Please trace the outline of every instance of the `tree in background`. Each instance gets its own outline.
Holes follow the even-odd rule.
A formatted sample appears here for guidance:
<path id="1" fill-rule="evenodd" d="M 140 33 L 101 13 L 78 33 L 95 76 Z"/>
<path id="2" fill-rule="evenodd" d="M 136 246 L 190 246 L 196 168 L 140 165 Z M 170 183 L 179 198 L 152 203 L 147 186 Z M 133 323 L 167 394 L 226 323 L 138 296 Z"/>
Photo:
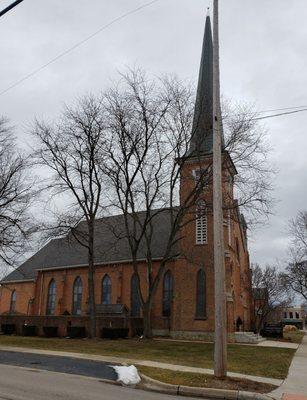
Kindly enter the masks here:
<path id="1" fill-rule="evenodd" d="M 294 219 L 289 222 L 289 230 L 291 241 L 289 255 L 290 253 L 290 260 L 285 271 L 282 275 L 285 289 L 302 297 L 307 301 L 307 211 L 300 211 Z"/>
<path id="2" fill-rule="evenodd" d="M 4 118 L 0 118 L 0 258 L 4 265 L 12 267 L 16 265 L 23 254 L 28 248 L 28 239 L 35 230 L 34 225 L 29 213 L 29 208 L 32 202 L 34 194 L 33 189 L 33 180 L 30 175 L 29 163 L 26 157 L 17 149 L 16 142 L 12 129 L 9 125 L 8 120 Z"/>
<path id="3" fill-rule="evenodd" d="M 123 236 L 127 238 L 134 270 L 137 277 L 139 295 L 144 317 L 145 336 L 151 337 L 151 309 L 155 292 L 170 260 L 180 255 L 180 231 L 184 223 L 188 223 L 195 219 L 195 204 L 205 187 L 212 182 L 212 169 L 210 164 L 205 170 L 200 158 L 199 163 L 201 172 L 188 197 L 179 203 L 179 187 L 182 169 L 186 160 L 193 128 L 194 98 L 193 91 L 174 77 L 151 81 L 142 71 L 136 70 L 122 76 L 122 80 L 116 89 L 111 90 L 105 95 L 108 120 L 108 144 L 105 155 L 107 175 L 112 192 L 112 205 L 124 215 L 125 221 Z M 237 209 L 241 207 L 247 210 L 252 217 L 268 215 L 272 202 L 270 191 L 273 172 L 267 161 L 268 148 L 264 145 L 264 135 L 253 118 L 254 114 L 241 109 L 239 114 L 237 109 L 234 116 L 230 113 L 224 118 L 227 123 L 225 149 L 235 161 L 239 174 L 235 181 L 240 198 L 234 203 L 232 199 L 224 204 L 225 208 Z M 153 242 L 158 233 L 155 221 L 161 213 L 167 214 L 164 222 L 169 225 L 169 234 L 162 259 L 159 263 L 158 271 L 153 270 L 154 259 Z M 147 288 L 141 293 L 139 259 L 145 259 L 146 264 Z M 209 212 L 213 205 L 207 204 L 207 208 L 202 212 Z"/>
<path id="4" fill-rule="evenodd" d="M 266 130 L 261 125 L 257 117 L 257 111 L 252 107 L 244 103 L 238 104 L 234 104 L 228 101 L 223 101 L 223 122 L 225 134 L 225 150 L 228 151 L 236 168 L 238 173 L 235 178 L 234 183 L 234 188 L 238 202 L 236 206 L 242 209 L 247 220 L 247 224 L 250 228 L 261 224 L 272 212 L 275 202 L 272 196 L 273 186 L 272 182 L 276 174 L 276 172 L 269 160 L 271 149 L 268 143 Z"/>
<path id="5" fill-rule="evenodd" d="M 95 239 L 95 221 L 102 211 L 104 200 L 102 196 L 104 177 L 102 170 L 103 162 L 102 158 L 105 142 L 104 138 L 105 122 L 104 111 L 102 100 L 89 96 L 80 100 L 75 107 L 66 107 L 58 123 L 52 125 L 37 121 L 33 130 L 33 134 L 37 140 L 37 147 L 34 154 L 37 164 L 47 168 L 51 175 L 44 182 L 44 189 L 49 191 L 54 207 L 54 220 L 45 228 L 48 236 L 71 234 L 78 243 L 87 249 L 88 259 L 88 285 L 89 301 L 90 337 L 96 337 L 96 323 L 94 283 L 95 261 L 94 243 Z"/>
<path id="6" fill-rule="evenodd" d="M 277 268 L 274 266 L 267 265 L 265 268 L 261 268 L 257 263 L 252 266 L 252 283 L 255 306 L 255 330 L 259 333 L 265 323 L 273 316 L 275 312 L 281 308 L 288 307 L 292 300 L 284 289 L 283 280 L 281 275 Z"/>
<path id="7" fill-rule="evenodd" d="M 71 232 L 79 243 L 87 248 L 89 264 L 88 284 L 89 288 L 89 304 L 91 323 L 91 336 L 95 335 L 94 256 L 95 219 L 108 209 L 113 213 L 119 211 L 124 217 L 124 227 L 109 227 L 118 238 L 127 240 L 134 270 L 137 277 L 137 287 L 145 323 L 145 336 L 151 336 L 151 311 L 154 295 L 169 262 L 180 254 L 180 233 L 184 223 L 189 223 L 195 219 L 195 204 L 204 189 L 212 180 L 211 164 L 205 168 L 199 159 L 200 175 L 193 179 L 193 189 L 179 206 L 179 190 L 182 169 L 187 156 L 193 127 L 194 103 L 194 94 L 192 89 L 172 76 L 150 81 L 142 71 L 136 70 L 124 75 L 118 85 L 99 98 L 92 96 L 81 99 L 76 107 L 66 109 L 58 123 L 54 125 L 36 121 L 34 133 L 39 142 L 35 154 L 38 163 L 44 166 L 53 173 L 49 183 L 45 182 L 45 188 L 50 190 L 54 204 L 64 198 L 67 204 L 66 211 L 55 211 L 53 230 L 56 234 Z M 237 209 L 241 207 L 249 212 L 252 217 L 266 216 L 272 206 L 270 196 L 272 173 L 266 158 L 268 150 L 264 143 L 264 136 L 250 112 L 236 109 L 235 113 L 229 111 L 225 118 L 226 133 L 225 149 L 235 161 L 239 174 L 235 179 L 239 201 L 225 201 L 224 208 Z M 158 234 L 156 220 L 164 213 L 165 224 L 169 224 L 168 235 L 157 272 L 152 269 L 155 261 L 153 246 L 155 238 Z M 147 288 L 141 293 L 139 259 L 145 260 Z M 201 213 L 209 213 L 213 206 L 208 204 Z"/>

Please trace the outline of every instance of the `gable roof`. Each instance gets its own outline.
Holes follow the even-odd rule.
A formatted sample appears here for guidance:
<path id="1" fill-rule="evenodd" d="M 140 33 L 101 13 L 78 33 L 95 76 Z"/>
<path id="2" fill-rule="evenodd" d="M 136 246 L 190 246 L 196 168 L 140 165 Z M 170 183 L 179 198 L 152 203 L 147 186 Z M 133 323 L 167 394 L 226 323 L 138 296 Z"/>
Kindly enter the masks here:
<path id="1" fill-rule="evenodd" d="M 36 275 L 36 271 L 45 269 L 66 267 L 69 268 L 88 265 L 88 256 L 86 247 L 83 246 L 70 234 L 65 237 L 54 239 L 49 242 L 36 253 L 11 273 L 4 278 L 1 282 L 9 282 L 30 280 L 34 280 Z M 126 262 L 131 261 L 131 254 L 127 238 L 124 234 L 124 215 L 114 215 L 116 216 L 107 217 L 96 220 L 95 225 L 95 240 L 94 244 L 95 264 L 102 264 Z M 171 209 L 153 210 L 153 234 L 151 250 L 153 259 L 158 259 L 163 257 L 165 251 L 171 228 Z M 140 245 L 138 259 L 143 261 L 146 257 L 146 247 L 143 240 Z M 146 212 L 136 213 L 139 219 L 144 219 Z M 85 222 L 81 222 L 79 226 L 81 232 L 85 227 Z M 174 256 L 177 250 L 174 245 L 173 254 Z M 177 208 L 172 208 L 173 212 L 177 212 Z"/>

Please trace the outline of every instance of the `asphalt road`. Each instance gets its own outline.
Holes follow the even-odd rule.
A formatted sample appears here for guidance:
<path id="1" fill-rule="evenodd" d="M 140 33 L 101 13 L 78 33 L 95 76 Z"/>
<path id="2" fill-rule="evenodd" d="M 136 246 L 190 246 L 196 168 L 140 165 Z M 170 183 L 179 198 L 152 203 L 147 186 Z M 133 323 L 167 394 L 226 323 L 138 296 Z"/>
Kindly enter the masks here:
<path id="1" fill-rule="evenodd" d="M 0 400 L 178 400 L 182 398 L 137 390 L 100 382 L 99 379 L 76 375 L 29 368 L 18 367 L 6 364 L 0 363 Z M 193 400 L 188 398 L 183 398 L 186 400 Z"/>
<path id="2" fill-rule="evenodd" d="M 88 360 L 65 357 L 50 356 L 28 353 L 5 351 L 0 351 L 0 364 L 12 365 L 30 368 L 33 369 L 40 369 L 57 372 L 80 375 L 116 381 L 117 375 L 114 370 L 106 363 Z"/>

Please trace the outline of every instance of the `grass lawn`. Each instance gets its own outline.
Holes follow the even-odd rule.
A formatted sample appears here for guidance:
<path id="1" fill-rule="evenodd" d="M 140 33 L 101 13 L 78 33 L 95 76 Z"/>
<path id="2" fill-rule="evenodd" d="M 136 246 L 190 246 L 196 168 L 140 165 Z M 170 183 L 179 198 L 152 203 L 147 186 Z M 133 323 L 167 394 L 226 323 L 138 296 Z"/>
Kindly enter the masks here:
<path id="1" fill-rule="evenodd" d="M 277 387 L 273 385 L 255 382 L 248 380 L 242 380 L 235 378 L 228 378 L 224 380 L 220 380 L 216 379 L 212 376 L 200 374 L 181 372 L 177 372 L 163 369 L 141 366 L 137 369 L 145 375 L 156 380 L 167 383 L 176 385 L 211 388 L 234 390 L 250 391 L 260 393 L 269 393 Z"/>
<path id="2" fill-rule="evenodd" d="M 103 340 L 71 339 L 7 336 L 2 335 L 0 338 L 0 345 L 15 346 L 60 351 L 64 351 L 122 357 L 134 359 L 150 360 L 189 366 L 208 368 L 213 368 L 213 343 L 197 343 L 143 340 Z M 287 376 L 288 369 L 295 351 L 291 349 L 249 346 L 244 345 L 230 344 L 228 347 L 228 370 L 234 372 L 282 379 Z"/>

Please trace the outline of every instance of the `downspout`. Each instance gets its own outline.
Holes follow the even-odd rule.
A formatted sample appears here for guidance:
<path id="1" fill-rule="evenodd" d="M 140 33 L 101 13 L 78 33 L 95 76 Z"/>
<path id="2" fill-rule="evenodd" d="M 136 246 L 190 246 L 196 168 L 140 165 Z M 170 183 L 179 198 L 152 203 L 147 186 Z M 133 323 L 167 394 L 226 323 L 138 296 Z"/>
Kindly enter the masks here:
<path id="1" fill-rule="evenodd" d="M 38 315 L 41 315 L 41 310 L 42 300 L 43 284 L 43 273 L 41 270 L 41 278 L 40 291 L 39 298 L 40 298 L 39 302 L 39 306 Z"/>

